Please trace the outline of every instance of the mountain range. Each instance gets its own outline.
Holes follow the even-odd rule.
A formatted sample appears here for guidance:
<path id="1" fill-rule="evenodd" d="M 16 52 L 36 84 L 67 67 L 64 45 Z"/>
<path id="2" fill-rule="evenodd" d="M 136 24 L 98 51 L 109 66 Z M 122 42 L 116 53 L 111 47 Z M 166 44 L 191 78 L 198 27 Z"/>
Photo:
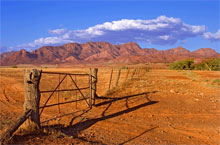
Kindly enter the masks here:
<path id="1" fill-rule="evenodd" d="M 116 45 L 106 42 L 88 42 L 83 44 L 75 43 L 69 43 L 59 46 L 44 46 L 37 49 L 33 51 L 29 52 L 23 49 L 19 51 L 5 52 L 0 55 L 0 65 L 5 66 L 9 65 L 26 64 L 82 64 L 101 63 L 105 62 L 106 63 L 134 63 L 157 62 L 171 62 L 188 58 L 192 58 L 196 60 L 196 61 L 200 61 L 207 58 L 220 58 L 220 53 L 218 53 L 214 50 L 210 48 L 201 48 L 195 51 L 191 52 L 185 48 L 181 47 L 174 48 L 166 50 L 157 50 L 153 48 L 146 48 L 142 49 L 137 43 L 133 42 L 122 44 Z"/>

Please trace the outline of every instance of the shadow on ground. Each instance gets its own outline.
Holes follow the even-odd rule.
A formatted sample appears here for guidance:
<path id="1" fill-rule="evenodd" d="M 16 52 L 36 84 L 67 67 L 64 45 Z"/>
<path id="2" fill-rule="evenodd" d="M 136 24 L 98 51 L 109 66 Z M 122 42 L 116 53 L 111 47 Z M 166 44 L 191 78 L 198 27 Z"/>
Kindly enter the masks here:
<path id="1" fill-rule="evenodd" d="M 62 128 L 62 132 L 66 134 L 66 135 L 73 136 L 77 136 L 77 132 L 78 133 L 90 127 L 100 121 L 106 120 L 112 118 L 117 117 L 121 115 L 129 113 L 144 107 L 158 103 L 158 101 L 152 101 L 148 98 L 148 94 L 151 92 L 145 92 L 147 93 L 143 93 L 126 96 L 120 97 L 113 97 L 115 98 L 107 97 L 100 97 L 97 99 L 108 100 L 99 103 L 94 106 L 98 107 L 103 105 L 107 105 L 107 106 L 103 112 L 102 111 L 101 117 L 89 119 L 81 122 L 75 123 L 77 124 L 72 124 L 73 120 L 77 117 L 74 117 L 71 121 L 69 126 Z M 148 101 L 149 102 L 143 103 L 142 104 L 129 108 L 127 106 L 127 109 L 114 113 L 110 114 L 105 116 L 105 112 L 106 112 L 113 102 L 125 99 L 126 100 L 128 100 L 128 98 L 137 97 L 142 96 L 140 95 L 145 95 Z M 154 129 L 153 127 L 152 129 L 146 130 L 149 131 L 150 131 Z M 151 93 L 155 93 L 157 92 L 153 92 Z"/>
<path id="2" fill-rule="evenodd" d="M 76 138 L 84 142 L 95 143 L 99 143 L 103 144 L 104 143 L 94 141 L 90 141 L 85 138 L 79 137 L 78 138 L 78 134 L 82 131 L 85 130 L 100 121 L 106 120 L 111 118 L 118 117 L 118 116 L 132 112 L 144 107 L 158 103 L 158 101 L 152 101 L 148 98 L 148 94 L 151 93 L 156 93 L 156 91 L 152 92 L 148 92 L 130 95 L 129 96 L 117 97 L 111 98 L 113 97 L 100 97 L 96 98 L 98 99 L 100 103 L 96 104 L 95 107 L 99 107 L 104 105 L 108 105 L 107 106 L 103 112 L 102 111 L 101 117 L 88 119 L 84 121 L 79 122 L 75 124 L 73 124 L 73 121 L 78 117 L 82 116 L 82 115 L 88 113 L 86 112 L 85 112 L 77 116 L 74 116 L 71 120 L 69 124 L 70 125 L 65 127 L 65 126 L 61 124 L 59 124 L 48 126 L 44 126 L 41 128 L 47 128 L 45 129 L 53 128 L 53 129 L 61 131 L 65 136 L 69 136 L 75 138 Z M 126 100 L 126 105 L 127 109 L 114 113 L 110 114 L 105 116 L 105 113 L 112 104 L 113 103 L 120 100 Z M 141 104 L 133 107 L 129 108 L 127 104 L 129 98 L 133 98 L 143 96 L 143 94 L 145 98 L 146 96 L 147 102 Z M 37 136 L 39 137 L 48 135 L 42 133 L 38 135 L 36 134 L 21 136 L 20 137 L 24 138 L 21 140 L 25 141 L 25 139 L 31 139 Z M 147 132 L 148 132 L 158 127 L 154 127 L 145 131 L 139 135 L 128 140 L 120 144 L 124 144 L 139 137 Z M 16 136 L 14 141 L 18 139 L 19 136 Z M 104 100 L 103 102 L 100 100 Z"/>

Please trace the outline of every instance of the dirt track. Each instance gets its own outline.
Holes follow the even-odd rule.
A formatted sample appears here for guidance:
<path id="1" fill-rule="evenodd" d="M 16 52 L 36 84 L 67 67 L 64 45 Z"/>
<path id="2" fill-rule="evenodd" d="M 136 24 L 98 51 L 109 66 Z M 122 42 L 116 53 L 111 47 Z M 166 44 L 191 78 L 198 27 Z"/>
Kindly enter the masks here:
<path id="1" fill-rule="evenodd" d="M 53 128 L 59 129 L 54 133 L 47 133 L 27 135 L 18 132 L 14 138 L 13 143 L 26 144 L 69 144 L 73 143 L 78 144 L 165 144 L 220 144 L 220 111 L 219 84 L 213 80 L 220 79 L 219 72 L 199 71 L 182 71 L 160 70 L 152 70 L 149 72 L 142 72 L 142 74 L 125 84 L 122 81 L 119 87 L 106 93 L 109 77 L 110 69 L 99 69 L 99 75 L 98 94 L 100 98 L 96 100 L 96 107 L 84 114 L 77 117 L 80 114 L 64 117 L 58 121 L 57 120 L 45 125 L 49 126 L 54 124 Z M 4 129 L 9 122 L 4 120 L 13 120 L 17 116 L 23 112 L 22 104 L 23 104 L 22 92 L 23 88 L 22 72 L 14 75 L 13 70 L 6 72 L 1 69 L 1 89 L 0 100 L 1 110 L 1 123 Z M 64 113 L 71 109 L 71 105 L 65 105 L 61 108 Z M 8 103 L 3 92 L 5 87 L 9 101 Z M 49 117 L 55 114 L 49 112 L 43 117 Z M 57 111 L 57 107 L 54 107 L 51 112 Z M 15 86 L 6 86 L 9 82 Z M 14 91 L 16 94 L 9 95 Z M 19 76 L 17 80 L 14 76 Z"/>

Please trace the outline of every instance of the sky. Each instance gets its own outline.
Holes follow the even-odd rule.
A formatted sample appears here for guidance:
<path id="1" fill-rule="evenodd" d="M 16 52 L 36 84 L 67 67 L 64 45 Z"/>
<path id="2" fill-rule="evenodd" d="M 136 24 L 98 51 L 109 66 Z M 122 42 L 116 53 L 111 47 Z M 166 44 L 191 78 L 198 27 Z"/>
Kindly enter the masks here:
<path id="1" fill-rule="evenodd" d="M 1 52 L 12 51 L 23 49 L 32 51 L 42 46 L 46 46 L 50 45 L 54 46 L 72 42 L 83 43 L 90 41 L 105 41 L 115 44 L 119 44 L 129 42 L 137 42 L 143 48 L 155 48 L 159 50 L 164 50 L 181 46 L 191 51 L 201 48 L 211 48 L 220 53 L 220 0 L 183 0 L 177 1 L 173 0 L 165 1 L 156 0 L 152 1 L 146 0 L 141 0 L 137 1 L 131 0 L 103 0 L 89 1 L 83 0 L 79 1 L 73 0 L 17 0 L 0 0 L 1 13 L 0 28 L 0 44 Z"/>

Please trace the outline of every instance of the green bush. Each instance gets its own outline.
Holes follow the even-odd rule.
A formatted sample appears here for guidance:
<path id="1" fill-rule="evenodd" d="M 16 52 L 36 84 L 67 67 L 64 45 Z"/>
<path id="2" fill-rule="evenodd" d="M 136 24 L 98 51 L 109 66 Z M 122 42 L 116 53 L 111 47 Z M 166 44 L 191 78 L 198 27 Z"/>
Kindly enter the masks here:
<path id="1" fill-rule="evenodd" d="M 128 69 L 128 67 L 124 66 L 123 66 L 119 69 Z"/>
<path id="2" fill-rule="evenodd" d="M 17 66 L 16 65 L 12 65 L 11 68 L 17 68 Z"/>
<path id="3" fill-rule="evenodd" d="M 195 69 L 198 70 L 209 70 L 216 71 L 220 71 L 220 59 L 213 58 L 211 59 L 207 59 L 196 65 Z"/>
<path id="4" fill-rule="evenodd" d="M 213 79 L 212 85 L 216 84 L 219 85 L 220 85 L 220 79 L 215 79 L 214 81 Z"/>
<path id="5" fill-rule="evenodd" d="M 175 70 L 195 70 L 193 69 L 200 70 L 205 70 L 216 71 L 220 71 L 220 59 L 214 58 L 210 58 L 212 59 L 207 59 L 198 64 L 194 64 L 194 61 L 192 60 L 185 59 L 187 60 L 185 60 L 172 63 L 171 63 L 169 68 Z"/>
<path id="6" fill-rule="evenodd" d="M 186 60 L 176 62 L 172 63 L 171 63 L 169 68 L 175 70 L 193 70 L 195 66 L 194 67 L 194 62 L 195 61 L 191 60 L 186 59 Z"/>

